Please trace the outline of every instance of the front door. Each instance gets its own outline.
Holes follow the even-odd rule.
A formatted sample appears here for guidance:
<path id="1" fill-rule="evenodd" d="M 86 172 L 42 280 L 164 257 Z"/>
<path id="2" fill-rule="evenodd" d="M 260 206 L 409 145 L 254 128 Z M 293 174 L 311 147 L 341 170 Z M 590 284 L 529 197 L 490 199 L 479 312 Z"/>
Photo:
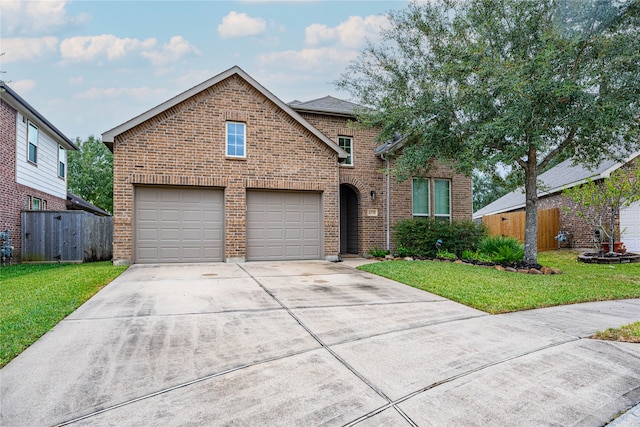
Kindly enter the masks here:
<path id="1" fill-rule="evenodd" d="M 359 254 L 358 239 L 358 196 L 355 189 L 348 185 L 342 184 L 340 187 L 340 251 L 344 254 Z"/>

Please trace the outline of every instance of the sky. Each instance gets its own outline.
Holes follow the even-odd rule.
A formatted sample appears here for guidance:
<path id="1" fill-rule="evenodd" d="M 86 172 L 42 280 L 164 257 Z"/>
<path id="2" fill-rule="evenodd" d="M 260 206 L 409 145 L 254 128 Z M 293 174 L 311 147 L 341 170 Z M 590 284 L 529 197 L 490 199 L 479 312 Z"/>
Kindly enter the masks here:
<path id="1" fill-rule="evenodd" d="M 349 94 L 337 90 L 333 83 L 366 45 L 366 40 L 378 42 L 380 29 L 388 26 L 387 11 L 406 8 L 408 1 L 354 1 L 304 0 L 280 1 L 258 0 L 216 1 L 18 1 L 0 0 L 0 77 L 69 138 L 98 136 L 109 130 L 235 65 L 240 67 L 284 102 L 295 100 L 305 101 L 330 95 L 349 100 Z"/>

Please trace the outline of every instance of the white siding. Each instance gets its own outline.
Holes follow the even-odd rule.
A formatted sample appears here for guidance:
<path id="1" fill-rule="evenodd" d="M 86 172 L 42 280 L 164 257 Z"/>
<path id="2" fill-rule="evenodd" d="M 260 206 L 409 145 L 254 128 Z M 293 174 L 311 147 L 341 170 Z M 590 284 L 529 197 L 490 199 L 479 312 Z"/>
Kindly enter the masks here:
<path id="1" fill-rule="evenodd" d="M 67 189 L 66 177 L 63 179 L 58 177 L 58 144 L 48 135 L 47 135 L 42 127 L 38 127 L 38 131 L 37 166 L 32 164 L 27 161 L 27 121 L 21 113 L 18 113 L 16 127 L 17 131 L 16 140 L 16 180 L 18 183 L 43 192 L 62 199 L 66 199 Z"/>
<path id="2" fill-rule="evenodd" d="M 624 232 L 621 239 L 625 244 L 628 251 L 635 252 L 640 252 L 640 202 L 636 202 L 620 212 L 620 227 Z"/>

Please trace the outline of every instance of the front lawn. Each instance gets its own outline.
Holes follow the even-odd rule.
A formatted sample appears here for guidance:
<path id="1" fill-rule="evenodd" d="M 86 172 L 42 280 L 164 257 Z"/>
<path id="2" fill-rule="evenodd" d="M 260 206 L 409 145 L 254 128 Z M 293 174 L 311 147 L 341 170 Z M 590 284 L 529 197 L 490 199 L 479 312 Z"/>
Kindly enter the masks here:
<path id="1" fill-rule="evenodd" d="M 640 263 L 609 265 L 585 264 L 577 261 L 577 251 L 552 251 L 539 254 L 538 261 L 541 265 L 559 268 L 563 274 L 555 275 L 533 275 L 500 271 L 490 268 L 436 261 L 389 261 L 364 265 L 358 268 L 447 298 L 489 313 L 494 314 L 575 303 L 640 297 Z"/>
<path id="2" fill-rule="evenodd" d="M 126 269 L 126 267 L 114 266 L 108 261 L 82 264 L 50 264 L 34 265 L 24 264 L 4 267 L 0 267 L 0 367 L 5 365 L 49 330 Z"/>
<path id="3" fill-rule="evenodd" d="M 611 328 L 604 331 L 596 333 L 592 338 L 606 340 L 627 342 L 636 343 L 640 343 L 640 321 L 632 324 L 623 326 L 619 328 Z"/>

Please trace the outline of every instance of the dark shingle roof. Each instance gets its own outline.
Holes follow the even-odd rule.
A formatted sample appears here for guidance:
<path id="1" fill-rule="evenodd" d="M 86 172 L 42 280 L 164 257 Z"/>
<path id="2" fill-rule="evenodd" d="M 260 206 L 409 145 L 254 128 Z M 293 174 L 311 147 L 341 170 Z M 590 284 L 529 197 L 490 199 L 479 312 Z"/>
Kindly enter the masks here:
<path id="1" fill-rule="evenodd" d="M 348 101 L 343 100 L 330 96 L 325 96 L 325 97 L 303 102 L 295 100 L 288 104 L 291 108 L 299 112 L 316 112 L 350 116 L 355 117 L 356 113 L 355 112 L 359 105 Z"/>
<path id="2" fill-rule="evenodd" d="M 80 197 L 68 192 L 67 195 L 67 200 L 66 204 L 67 210 L 81 210 L 95 214 L 99 216 L 111 216 L 109 213 L 98 207 L 92 204 Z"/>
<path id="3" fill-rule="evenodd" d="M 590 169 L 580 165 L 572 165 L 571 159 L 565 161 L 552 168 L 539 176 L 537 180 L 544 184 L 539 186 L 538 197 L 546 196 L 583 183 L 592 179 L 597 179 L 606 178 L 615 170 L 632 160 L 640 154 L 639 151 L 627 157 L 625 161 L 607 160 L 600 163 L 597 167 Z M 525 206 L 525 194 L 523 188 L 518 188 L 477 211 L 473 214 L 473 218 L 479 218 L 483 216 L 506 212 L 522 208 Z"/>

